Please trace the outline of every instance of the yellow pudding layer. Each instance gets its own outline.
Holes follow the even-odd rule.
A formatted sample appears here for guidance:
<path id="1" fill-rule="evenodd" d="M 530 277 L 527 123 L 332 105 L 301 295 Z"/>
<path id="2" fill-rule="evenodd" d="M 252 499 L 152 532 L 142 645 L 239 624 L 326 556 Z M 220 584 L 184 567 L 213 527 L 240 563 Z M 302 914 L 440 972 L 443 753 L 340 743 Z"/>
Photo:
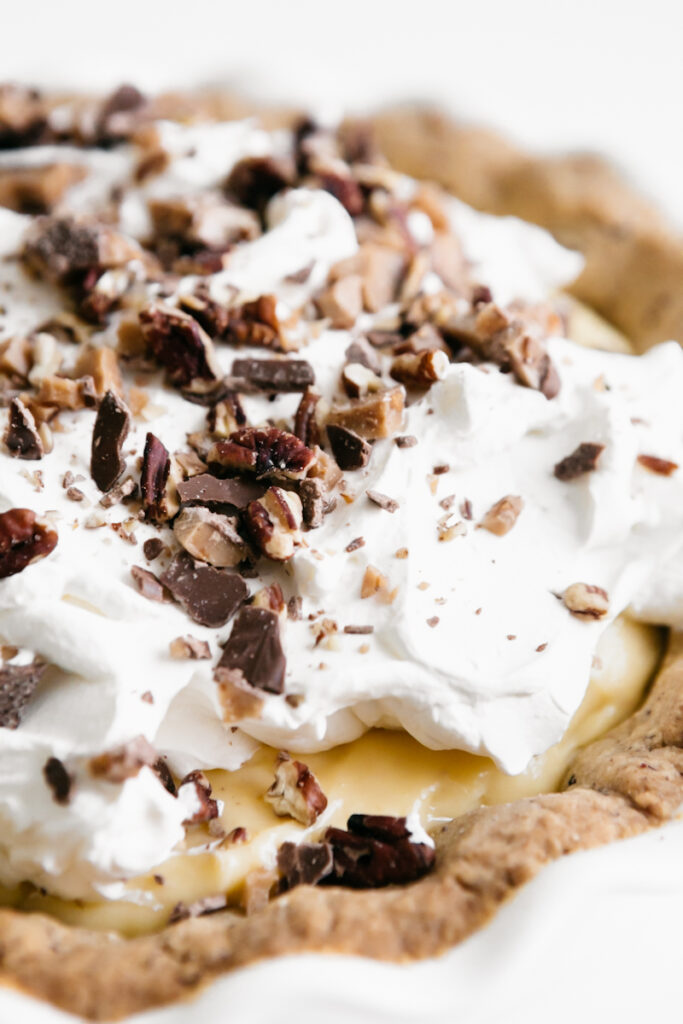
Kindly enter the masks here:
<path id="1" fill-rule="evenodd" d="M 314 838 L 329 824 L 344 826 L 350 813 L 405 815 L 415 811 L 426 829 L 482 805 L 504 803 L 526 796 L 555 790 L 575 751 L 622 721 L 638 706 L 662 654 L 662 630 L 620 616 L 601 639 L 588 692 L 562 740 L 532 762 L 524 774 L 506 776 L 490 759 L 458 751 L 434 751 L 425 748 L 405 732 L 376 729 L 351 743 L 320 753 L 298 756 L 312 769 L 328 799 L 328 809 L 308 833 Z M 247 829 L 248 839 L 244 844 L 213 840 L 205 826 L 192 827 L 183 849 L 148 875 L 129 882 L 120 900 L 88 903 L 65 902 L 27 886 L 4 894 L 3 901 L 24 910 L 48 912 L 69 923 L 133 935 L 163 927 L 173 907 L 180 901 L 188 904 L 205 897 L 226 894 L 230 904 L 239 905 L 246 875 L 255 868 L 273 864 L 278 845 L 288 839 L 299 839 L 306 830 L 294 820 L 277 817 L 264 796 L 272 781 L 277 751 L 264 745 L 237 772 L 215 771 L 209 773 L 214 795 L 224 803 L 220 822 L 227 833 L 239 827 Z"/>

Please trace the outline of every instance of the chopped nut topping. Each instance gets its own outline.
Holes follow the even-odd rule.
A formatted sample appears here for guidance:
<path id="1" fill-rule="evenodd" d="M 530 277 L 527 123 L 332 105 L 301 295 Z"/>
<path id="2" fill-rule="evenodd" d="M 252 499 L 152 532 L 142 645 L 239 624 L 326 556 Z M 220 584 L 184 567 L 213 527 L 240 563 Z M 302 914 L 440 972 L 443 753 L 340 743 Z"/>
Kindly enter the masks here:
<path id="1" fill-rule="evenodd" d="M 16 729 L 20 724 L 25 710 L 32 698 L 38 684 L 47 667 L 45 663 L 34 659 L 31 663 L 23 665 L 5 664 L 0 664 L 0 728 Z M 10 651 L 5 653 L 9 661 L 13 655 Z"/>
<path id="2" fill-rule="evenodd" d="M 294 168 L 288 160 L 267 156 L 263 157 L 248 157 L 238 161 L 232 169 L 225 185 L 226 193 L 235 198 L 238 203 L 262 214 L 267 204 L 273 196 L 294 183 Z"/>
<path id="3" fill-rule="evenodd" d="M 428 388 L 436 381 L 443 379 L 448 369 L 449 362 L 447 354 L 439 349 L 426 349 L 420 352 L 400 354 L 393 360 L 390 371 L 393 378 L 411 388 Z"/>
<path id="4" fill-rule="evenodd" d="M 347 363 L 342 370 L 342 385 L 347 395 L 351 398 L 363 398 L 370 394 L 380 391 L 383 387 L 382 381 L 373 370 L 361 363 Z"/>
<path id="5" fill-rule="evenodd" d="M 315 459 L 314 453 L 296 436 L 276 428 L 264 429 L 246 427 L 233 433 L 228 440 L 216 442 L 211 448 L 208 455 L 209 464 L 235 473 L 252 474 L 259 478 L 275 475 L 279 475 L 292 480 L 303 478 Z"/>
<path id="6" fill-rule="evenodd" d="M 370 625 L 354 625 L 353 624 L 344 626 L 343 633 L 351 635 L 368 635 L 374 633 L 374 626 Z"/>
<path id="7" fill-rule="evenodd" d="M 328 415 L 327 423 L 345 428 L 354 432 L 367 440 L 372 440 L 388 437 L 400 429 L 403 420 L 404 402 L 404 392 L 402 388 L 396 387 L 353 401 L 347 405 L 333 406 Z"/>
<path id="8" fill-rule="evenodd" d="M 179 508 L 176 486 L 178 471 L 171 473 L 172 461 L 166 448 L 154 434 L 147 432 L 141 472 L 140 486 L 143 508 L 148 519 L 158 523 L 167 521 L 175 516 Z"/>
<path id="9" fill-rule="evenodd" d="M 113 784 L 120 784 L 133 777 L 137 776 L 143 767 L 153 767 L 158 759 L 158 754 L 144 736 L 140 735 L 127 743 L 92 758 L 89 763 L 90 773 L 97 778 L 102 778 Z"/>
<path id="10" fill-rule="evenodd" d="M 209 645 L 206 641 L 200 640 L 190 635 L 184 635 L 176 638 L 170 642 L 169 649 L 172 658 L 178 660 L 204 660 L 211 658 L 211 653 Z"/>
<path id="11" fill-rule="evenodd" d="M 49 555 L 57 545 L 58 539 L 57 532 L 29 509 L 14 508 L 0 514 L 0 579 L 19 573 L 35 562 Z"/>
<path id="12" fill-rule="evenodd" d="M 278 487 L 270 487 L 262 498 L 250 503 L 243 514 L 245 527 L 253 543 L 261 553 L 277 561 L 285 561 L 291 558 L 302 540 L 300 531 L 303 519 L 301 500 L 297 494 Z"/>
<path id="13" fill-rule="evenodd" d="M 134 583 L 140 594 L 150 600 L 161 602 L 165 602 L 170 600 L 170 595 L 167 589 L 160 581 L 155 574 L 150 571 L 139 566 L 131 566 L 131 573 Z"/>
<path id="14" fill-rule="evenodd" d="M 8 426 L 3 439 L 11 455 L 15 457 L 27 460 L 38 460 L 42 458 L 44 453 L 44 446 L 33 416 L 31 412 L 19 398 L 14 398 L 10 404 L 9 419 Z"/>
<path id="15" fill-rule="evenodd" d="M 191 772 L 183 779 L 178 788 L 178 798 L 184 803 L 186 793 L 192 798 L 194 803 L 199 803 L 198 809 L 193 811 L 192 815 L 183 821 L 184 825 L 194 825 L 210 821 L 218 817 L 219 810 L 217 801 L 212 798 L 212 787 L 204 772 L 196 770 Z"/>
<path id="16" fill-rule="evenodd" d="M 213 382 L 220 379 L 221 373 L 215 357 L 212 341 L 195 318 L 177 308 L 156 303 L 140 311 L 140 325 L 147 343 L 156 360 L 167 370 L 171 383 L 177 386 L 196 387 L 198 382 Z"/>
<path id="17" fill-rule="evenodd" d="M 246 718 L 256 718 L 260 717 L 264 701 L 258 690 L 251 686 L 245 679 L 242 672 L 237 669 L 227 669 L 219 667 L 215 669 L 214 677 L 218 691 L 218 698 L 222 712 L 223 720 L 229 723 L 238 722 Z"/>
<path id="18" fill-rule="evenodd" d="M 128 498 L 132 498 L 135 494 L 137 490 L 137 486 L 132 477 L 128 477 L 110 490 L 100 498 L 99 505 L 105 508 L 110 508 L 118 504 Z"/>
<path id="19" fill-rule="evenodd" d="M 393 513 L 397 511 L 399 507 L 399 503 L 395 500 L 375 490 L 367 490 L 366 495 L 371 501 L 382 509 L 388 512 Z"/>
<path id="20" fill-rule="evenodd" d="M 47 216 L 38 218 L 32 226 L 21 256 L 28 267 L 38 276 L 55 283 L 66 284 L 94 269 L 102 270 L 113 267 L 122 266 L 132 259 L 141 258 L 142 252 L 137 244 L 103 223 L 68 217 L 54 217 Z"/>
<path id="21" fill-rule="evenodd" d="M 237 520 L 211 511 L 201 506 L 183 508 L 173 525 L 174 535 L 179 542 L 194 558 L 218 567 L 236 566 L 248 556 L 248 548 L 237 531 Z"/>
<path id="22" fill-rule="evenodd" d="M 507 495 L 494 504 L 480 521 L 479 526 L 498 536 L 502 536 L 508 533 L 514 526 L 523 508 L 524 504 L 521 496 Z"/>
<path id="23" fill-rule="evenodd" d="M 637 456 L 637 462 L 646 469 L 654 473 L 665 476 L 671 476 L 678 468 L 678 464 L 674 462 L 652 455 L 642 454 Z"/>
<path id="24" fill-rule="evenodd" d="M 573 452 L 555 465 L 554 472 L 555 477 L 564 482 L 573 480 L 596 469 L 601 454 L 605 447 L 603 444 L 585 442 L 580 444 Z"/>
<path id="25" fill-rule="evenodd" d="M 562 600 L 570 612 L 577 617 L 589 619 L 600 619 L 609 613 L 609 600 L 607 592 L 599 586 L 582 583 L 574 583 L 565 589 L 562 595 Z"/>
<path id="26" fill-rule="evenodd" d="M 311 448 L 320 443 L 320 437 L 316 419 L 316 408 L 321 396 L 310 390 L 306 390 L 301 399 L 295 415 L 293 432 L 307 447 Z"/>
<path id="27" fill-rule="evenodd" d="M 312 825 L 327 806 L 327 800 L 316 778 L 304 763 L 286 758 L 280 760 L 276 768 L 274 781 L 265 796 L 278 816 L 291 817 L 307 826 Z"/>

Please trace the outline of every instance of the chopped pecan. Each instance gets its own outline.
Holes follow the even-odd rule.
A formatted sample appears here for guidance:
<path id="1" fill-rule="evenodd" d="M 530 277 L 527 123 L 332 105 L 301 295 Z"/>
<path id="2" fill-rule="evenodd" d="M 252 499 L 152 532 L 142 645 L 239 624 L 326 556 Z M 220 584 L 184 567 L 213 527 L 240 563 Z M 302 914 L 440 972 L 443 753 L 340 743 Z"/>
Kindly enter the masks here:
<path id="1" fill-rule="evenodd" d="M 95 116 L 93 135 L 92 141 L 97 145 L 107 147 L 130 137 L 138 126 L 140 116 L 146 104 L 145 96 L 134 86 L 127 84 L 123 84 L 115 89 L 112 93 L 103 100 Z"/>
<path id="2" fill-rule="evenodd" d="M 302 502 L 296 493 L 274 486 L 269 488 L 263 496 L 248 505 L 243 514 L 244 525 L 255 547 L 263 554 L 276 561 L 287 561 L 292 557 L 297 547 L 301 544 Z"/>
<path id="3" fill-rule="evenodd" d="M 83 166 L 61 162 L 32 166 L 8 166 L 0 169 L 0 205 L 24 214 L 39 214 L 49 212 L 63 196 L 68 189 L 86 176 L 87 172 Z"/>
<path id="4" fill-rule="evenodd" d="M 248 586 L 238 574 L 228 569 L 219 569 L 205 564 L 197 565 L 187 552 L 183 551 L 176 555 L 160 578 L 175 599 L 195 622 L 210 628 L 219 628 L 228 622 L 248 596 Z"/>
<path id="5" fill-rule="evenodd" d="M 399 507 L 399 503 L 395 500 L 382 493 L 375 490 L 367 490 L 366 494 L 369 499 L 380 508 L 388 512 L 393 513 L 397 511 Z"/>
<path id="6" fill-rule="evenodd" d="M 565 605 L 574 616 L 587 619 L 601 619 L 609 613 L 609 600 L 607 592 L 601 587 L 580 582 L 573 584 L 566 588 L 562 595 L 562 599 Z"/>
<path id="7" fill-rule="evenodd" d="M 405 818 L 393 818 L 386 816 L 351 815 L 347 823 L 348 831 L 335 828 L 327 828 L 323 839 L 332 846 L 333 858 L 333 871 L 322 879 L 323 883 L 339 884 L 355 888 L 373 888 L 393 884 L 405 884 L 416 880 L 428 872 L 433 866 L 435 858 L 434 848 L 429 844 L 412 841 Z"/>
<path id="8" fill-rule="evenodd" d="M 57 545 L 58 537 L 56 530 L 38 517 L 32 510 L 21 508 L 14 508 L 0 514 L 0 579 L 19 573 L 29 566 L 50 554 Z"/>
<path id="9" fill-rule="evenodd" d="M 89 769 L 92 776 L 96 778 L 101 778 L 113 784 L 120 784 L 133 777 L 137 776 L 143 767 L 154 767 L 159 755 L 143 735 L 140 735 L 117 747 L 91 758 L 89 762 Z"/>
<path id="10" fill-rule="evenodd" d="M 27 381 L 32 367 L 33 353 L 33 347 L 29 339 L 19 336 L 15 336 L 0 343 L 0 374 L 5 375 L 18 384 L 22 384 Z"/>
<path id="11" fill-rule="evenodd" d="M 597 466 L 599 458 L 605 446 L 597 443 L 583 442 L 574 451 L 556 464 L 554 468 L 554 476 L 559 480 L 565 482 L 573 480 L 585 474 L 594 470 Z"/>
<path id="12" fill-rule="evenodd" d="M 19 398 L 14 398 L 10 404 L 8 425 L 3 440 L 11 455 L 18 458 L 28 460 L 40 460 L 44 453 L 44 446 L 33 415 Z"/>
<path id="13" fill-rule="evenodd" d="M 166 448 L 154 434 L 147 432 L 141 471 L 140 486 L 143 508 L 148 519 L 158 523 L 165 522 L 174 517 L 178 511 L 177 479 L 179 472 L 177 467 L 172 467 L 172 460 Z"/>
<path id="14" fill-rule="evenodd" d="M 237 474 L 247 473 L 262 478 L 275 475 L 293 480 L 303 478 L 315 459 L 315 454 L 297 436 L 275 428 L 254 428 L 246 427 L 234 432 L 227 441 L 216 442 L 211 448 L 208 457 L 209 465 Z"/>
<path id="15" fill-rule="evenodd" d="M 220 251 L 226 249 L 235 243 L 256 238 L 260 233 L 259 219 L 251 211 L 227 201 L 218 193 L 207 192 L 195 195 L 168 197 L 153 197 L 147 202 L 155 238 L 176 240 L 187 250 L 192 251 L 198 247 Z"/>
<path id="16" fill-rule="evenodd" d="M 304 763 L 291 759 L 287 756 L 280 759 L 276 767 L 274 780 L 264 798 L 270 803 L 278 816 L 291 817 L 307 826 L 312 825 L 327 806 L 327 800 L 315 776 Z"/>
<path id="17" fill-rule="evenodd" d="M 332 872 L 333 866 L 332 846 L 328 843 L 303 843 L 285 842 L 277 850 L 277 865 L 282 877 L 282 885 L 284 889 L 289 890 L 300 884 L 316 885 Z"/>
<path id="18" fill-rule="evenodd" d="M 336 506 L 336 500 L 328 498 L 328 493 L 323 481 L 319 479 L 310 478 L 299 481 L 298 492 L 302 505 L 303 522 L 311 529 L 319 527 L 322 523 L 324 515 L 331 511 Z"/>
<path id="19" fill-rule="evenodd" d="M 354 432 L 367 440 L 374 440 L 390 436 L 402 427 L 405 397 L 402 387 L 396 387 L 350 402 L 349 404 L 333 406 L 327 417 L 327 423 L 345 428 Z"/>
<path id="20" fill-rule="evenodd" d="M 277 582 L 270 585 L 260 588 L 253 596 L 251 603 L 253 607 L 263 608 L 274 611 L 282 618 L 286 617 L 287 608 L 280 585 Z"/>
<path id="21" fill-rule="evenodd" d="M 428 388 L 436 381 L 443 379 L 448 369 L 449 361 L 445 352 L 440 349 L 426 349 L 415 353 L 407 353 L 396 356 L 392 363 L 390 371 L 391 376 L 408 387 L 417 388 Z"/>
<path id="22" fill-rule="evenodd" d="M 218 567 L 235 567 L 248 556 L 248 548 L 237 531 L 237 520 L 211 511 L 201 506 L 185 507 L 174 522 L 173 528 L 175 537 L 186 551 L 196 559 Z"/>
<path id="23" fill-rule="evenodd" d="M 670 476 L 679 468 L 677 463 L 653 455 L 643 454 L 637 455 L 637 462 L 646 469 L 654 473 L 665 476 Z"/>
<path id="24" fill-rule="evenodd" d="M 502 536 L 508 533 L 514 526 L 523 508 L 524 503 L 520 496 L 508 495 L 494 503 L 479 523 L 480 527 L 498 536 Z"/>
<path id="25" fill-rule="evenodd" d="M 220 683 L 226 681 L 234 682 L 234 677 L 227 681 L 220 673 L 227 671 L 239 674 L 240 679 L 254 689 L 279 694 L 284 691 L 286 661 L 281 642 L 279 614 L 271 610 L 245 604 L 238 614 L 218 665 L 216 679 Z"/>
<path id="26" fill-rule="evenodd" d="M 386 603 L 392 603 L 395 597 L 396 591 L 390 591 L 388 578 L 375 567 L 369 564 L 366 568 L 361 585 L 361 599 L 366 599 L 375 596 Z"/>
<path id="27" fill-rule="evenodd" d="M 195 318 L 177 308 L 160 304 L 152 304 L 139 312 L 140 324 L 147 343 L 156 360 L 167 370 L 171 383 L 177 386 L 190 386 L 199 382 L 213 382 L 219 380 L 221 375 L 211 340 Z"/>
<path id="28" fill-rule="evenodd" d="M 357 274 L 350 274 L 328 285 L 317 297 L 316 304 L 321 315 L 330 320 L 330 326 L 334 329 L 348 329 L 354 326 L 363 309 L 363 303 L 362 278 Z"/>
<path id="29" fill-rule="evenodd" d="M 23 665 L 7 664 L 0 664 L 0 728 L 16 729 L 22 720 L 23 714 L 32 697 L 41 678 L 47 667 L 45 663 L 35 659 L 31 663 Z"/>
<path id="30" fill-rule="evenodd" d="M 132 477 L 128 477 L 103 495 L 100 499 L 99 503 L 102 508 L 110 508 L 118 504 L 134 497 L 137 491 L 137 485 Z"/>
<path id="31" fill-rule="evenodd" d="M 100 490 L 106 492 L 115 485 L 126 469 L 126 462 L 121 453 L 122 447 L 129 430 L 130 416 L 126 406 L 113 391 L 108 391 L 101 402 L 93 429 L 91 452 L 91 475 Z"/>
<path id="32" fill-rule="evenodd" d="M 227 438 L 234 432 L 247 424 L 247 419 L 238 394 L 234 392 L 228 392 L 221 400 L 212 405 L 207 414 L 207 426 L 212 435 L 217 438 Z"/>
<path id="33" fill-rule="evenodd" d="M 55 802 L 61 805 L 65 805 L 69 803 L 74 780 L 72 775 L 61 760 L 53 756 L 48 759 L 43 768 L 43 773 L 45 781 L 52 793 L 53 798 Z"/>
<path id="34" fill-rule="evenodd" d="M 193 315 L 200 321 L 213 336 L 235 345 L 249 345 L 257 347 L 286 350 L 290 346 L 285 336 L 277 311 L 277 298 L 271 294 L 267 294 L 232 308 L 221 307 L 216 304 L 205 304 L 202 310 L 193 311 Z"/>
<path id="35" fill-rule="evenodd" d="M 343 368 L 341 378 L 342 385 L 347 395 L 354 399 L 363 398 L 370 394 L 376 393 L 382 389 L 383 385 L 381 380 L 374 371 L 361 363 L 347 363 Z"/>
<path id="36" fill-rule="evenodd" d="M 212 798 L 212 786 L 203 771 L 194 770 L 184 777 L 178 788 L 178 797 L 183 803 L 188 799 L 197 806 L 183 824 L 192 825 L 207 822 L 218 817 L 219 810 L 217 801 Z"/>
<path id="37" fill-rule="evenodd" d="M 261 359 L 249 358 L 235 360 L 232 367 L 233 376 L 246 380 L 251 386 L 260 390 L 278 393 L 297 392 L 304 392 L 315 383 L 315 375 L 311 364 L 305 360 L 283 359 Z"/>
<path id="38" fill-rule="evenodd" d="M 247 157 L 236 163 L 229 175 L 224 186 L 227 194 L 232 197 L 241 205 L 263 214 L 268 203 L 277 193 L 294 184 L 294 166 L 288 159 L 266 156 L 262 157 Z"/>
<path id="39" fill-rule="evenodd" d="M 211 653 L 209 645 L 206 641 L 200 640 L 190 635 L 186 635 L 177 637 L 170 642 L 169 649 L 171 657 L 177 660 L 205 660 L 211 658 Z"/>
<path id="40" fill-rule="evenodd" d="M 294 422 L 294 434 L 309 448 L 320 443 L 320 437 L 316 417 L 316 408 L 321 396 L 310 390 L 306 390 L 302 396 L 296 411 Z"/>

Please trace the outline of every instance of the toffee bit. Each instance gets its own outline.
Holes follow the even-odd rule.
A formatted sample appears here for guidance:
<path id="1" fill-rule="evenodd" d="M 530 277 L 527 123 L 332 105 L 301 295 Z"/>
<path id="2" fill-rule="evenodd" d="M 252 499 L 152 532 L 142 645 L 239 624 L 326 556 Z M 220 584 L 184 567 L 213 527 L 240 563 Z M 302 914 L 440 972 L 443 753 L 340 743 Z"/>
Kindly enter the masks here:
<path id="1" fill-rule="evenodd" d="M 653 455 L 643 454 L 637 455 L 637 462 L 646 469 L 656 474 L 664 476 L 670 476 L 679 468 L 677 463 Z"/>
<path id="2" fill-rule="evenodd" d="M 209 645 L 206 641 L 198 639 L 190 635 L 186 635 L 177 637 L 169 643 L 169 651 L 172 658 L 178 660 L 205 660 L 211 658 L 211 653 Z"/>
<path id="3" fill-rule="evenodd" d="M 137 490 L 137 485 L 132 477 L 128 477 L 101 497 L 99 503 L 101 507 L 109 508 L 121 502 L 134 496 Z"/>
<path id="4" fill-rule="evenodd" d="M 540 653 L 547 649 L 548 643 L 546 642 L 540 644 L 535 648 L 535 652 Z"/>
<path id="5" fill-rule="evenodd" d="M 20 725 L 25 709 L 31 700 L 41 678 L 47 667 L 46 663 L 35 660 L 31 663 L 24 665 L 0 664 L 0 728 L 15 729 Z"/>
<path id="6" fill-rule="evenodd" d="M 66 497 L 71 501 L 78 502 L 82 502 L 85 497 L 84 493 L 78 488 L 74 486 L 70 486 L 66 491 Z"/>
<path id="7" fill-rule="evenodd" d="M 63 806 L 69 804 L 72 787 L 74 780 L 72 775 L 68 772 L 63 762 L 59 759 L 55 757 L 50 757 L 46 762 L 43 768 L 43 773 L 45 781 L 52 793 L 53 798 L 56 803 Z"/>
<path id="8" fill-rule="evenodd" d="M 291 817 L 308 827 L 312 825 L 327 806 L 328 801 L 315 776 L 305 764 L 297 760 L 291 760 L 288 756 L 281 758 L 276 767 L 274 781 L 265 795 L 265 800 L 269 803 L 278 816 Z"/>
<path id="9" fill-rule="evenodd" d="M 583 442 L 570 454 L 557 463 L 554 468 L 554 476 L 559 480 L 565 482 L 571 481 L 595 470 L 601 454 L 604 450 L 604 444 L 588 442 Z"/>
<path id="10" fill-rule="evenodd" d="M 369 499 L 381 509 L 390 513 L 393 513 L 397 511 L 399 507 L 399 503 L 395 500 L 375 490 L 367 490 L 366 494 Z"/>
<path id="11" fill-rule="evenodd" d="M 514 526 L 523 508 L 524 504 L 521 496 L 507 495 L 495 503 L 488 511 L 480 522 L 479 527 L 485 529 L 497 536 L 502 536 L 508 533 Z"/>

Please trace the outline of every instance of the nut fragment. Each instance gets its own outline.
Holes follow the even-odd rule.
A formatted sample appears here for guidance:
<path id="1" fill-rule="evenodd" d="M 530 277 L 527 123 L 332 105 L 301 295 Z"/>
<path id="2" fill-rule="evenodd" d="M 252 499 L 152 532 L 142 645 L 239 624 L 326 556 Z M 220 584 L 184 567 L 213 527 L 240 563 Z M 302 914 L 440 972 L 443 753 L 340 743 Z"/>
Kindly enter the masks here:
<path id="1" fill-rule="evenodd" d="M 191 387 L 194 382 L 210 382 L 220 380 L 221 373 L 215 355 L 212 341 L 196 320 L 188 314 L 174 307 L 157 303 L 142 309 L 139 315 L 141 328 L 151 352 L 159 363 L 166 368 L 171 383 L 177 386 Z"/>
<path id="2" fill-rule="evenodd" d="M 317 405 L 321 396 L 309 389 L 303 393 L 296 411 L 294 422 L 294 434 L 309 448 L 320 443 L 320 437 L 315 415 Z"/>
<path id="3" fill-rule="evenodd" d="M 212 798 L 212 787 L 205 774 L 201 771 L 196 770 L 191 772 L 183 779 L 178 788 L 178 799 L 183 803 L 191 803 L 193 812 L 183 821 L 183 825 L 193 825 L 210 821 L 218 817 L 219 810 L 217 801 Z"/>
<path id="4" fill-rule="evenodd" d="M 382 389 L 382 382 L 375 372 L 361 363 L 347 363 L 342 370 L 342 385 L 347 395 L 351 398 L 363 398 Z"/>
<path id="5" fill-rule="evenodd" d="M 557 463 L 554 468 L 554 476 L 559 480 L 565 482 L 573 480 L 596 469 L 601 454 L 605 447 L 602 443 L 583 442 L 570 454 Z"/>
<path id="6" fill-rule="evenodd" d="M 68 189 L 86 176 L 87 172 L 83 166 L 61 162 L 30 166 L 3 167 L 0 171 L 0 206 L 6 207 L 20 213 L 39 214 L 49 212 L 59 201 Z"/>
<path id="7" fill-rule="evenodd" d="M 366 567 L 361 586 L 361 599 L 365 599 L 376 596 L 385 603 L 392 603 L 398 591 L 389 589 L 390 584 L 388 578 L 375 567 L 371 565 Z"/>
<path id="8" fill-rule="evenodd" d="M 502 536 L 508 533 L 514 526 L 525 504 L 520 496 L 508 495 L 494 503 L 479 523 L 480 527 L 498 536 Z"/>
<path id="9" fill-rule="evenodd" d="M 316 778 L 306 765 L 299 761 L 291 760 L 287 757 L 280 760 L 276 768 L 274 781 L 265 795 L 266 800 L 278 816 L 291 817 L 307 826 L 312 825 L 327 806 L 327 800 Z"/>
<path id="10" fill-rule="evenodd" d="M 174 535 L 179 542 L 194 558 L 218 567 L 236 566 L 247 557 L 248 551 L 247 547 L 237 531 L 237 520 L 221 514 L 215 513 L 202 506 L 191 506 L 183 509 L 173 524 Z"/>
<path id="11" fill-rule="evenodd" d="M 439 349 L 426 349 L 420 352 L 398 355 L 392 362 L 390 373 L 393 378 L 408 387 L 417 388 L 428 388 L 436 381 L 443 379 L 448 369 L 449 361 L 446 353 Z"/>
<path id="12" fill-rule="evenodd" d="M 244 512 L 244 524 L 253 543 L 261 553 L 276 561 L 288 561 L 301 543 L 301 527 L 303 519 L 302 502 L 297 494 L 278 487 L 271 487 L 261 498 L 250 503 Z"/>
<path id="13" fill-rule="evenodd" d="M 154 766 L 158 758 L 158 754 L 144 736 L 141 735 L 124 744 L 90 759 L 89 764 L 90 773 L 96 778 L 102 778 L 113 784 L 120 784 L 133 777 L 137 776 L 142 768 Z"/>
<path id="14" fill-rule="evenodd" d="M 393 514 L 399 507 L 399 503 L 395 500 L 384 494 L 375 490 L 366 490 L 366 494 L 369 499 L 381 509 Z"/>
<path id="15" fill-rule="evenodd" d="M 34 659 L 31 663 L 23 665 L 13 664 L 0 664 L 0 728 L 16 729 L 20 724 L 23 714 L 31 699 L 41 678 L 47 667 L 46 663 Z"/>
<path id="16" fill-rule="evenodd" d="M 54 528 L 43 521 L 31 510 L 23 508 L 14 508 L 0 514 L 0 579 L 19 573 L 29 566 L 50 554 L 57 545 L 58 536 Z"/>
<path id="17" fill-rule="evenodd" d="M 346 405 L 333 406 L 327 417 L 327 423 L 347 428 L 367 440 L 385 438 L 400 430 L 402 424 L 405 398 L 403 388 L 396 387 L 353 401 Z"/>
<path id="18" fill-rule="evenodd" d="M 601 587 L 584 583 L 574 583 L 565 589 L 562 595 L 562 599 L 565 605 L 574 616 L 587 619 L 600 619 L 609 613 L 609 600 L 607 592 Z"/>
<path id="19" fill-rule="evenodd" d="M 211 448 L 208 454 L 209 464 L 237 474 L 246 473 L 262 477 L 277 475 L 293 480 L 303 478 L 315 460 L 315 455 L 299 438 L 294 435 L 276 428 L 262 429 L 245 427 L 231 434 L 229 440 L 216 442 Z"/>
<path id="20" fill-rule="evenodd" d="M 209 645 L 206 641 L 200 640 L 190 635 L 177 637 L 170 642 L 169 647 L 169 651 L 172 658 L 176 660 L 205 660 L 211 658 L 211 653 Z"/>
<path id="21" fill-rule="evenodd" d="M 646 469 L 654 473 L 665 476 L 671 476 L 678 468 L 678 464 L 657 456 L 645 454 L 639 454 L 637 457 L 637 462 Z"/>
<path id="22" fill-rule="evenodd" d="M 19 398 L 14 398 L 10 404 L 8 425 L 3 439 L 6 446 L 12 456 L 26 460 L 40 460 L 44 453 L 44 446 L 33 416 L 31 412 Z"/>

